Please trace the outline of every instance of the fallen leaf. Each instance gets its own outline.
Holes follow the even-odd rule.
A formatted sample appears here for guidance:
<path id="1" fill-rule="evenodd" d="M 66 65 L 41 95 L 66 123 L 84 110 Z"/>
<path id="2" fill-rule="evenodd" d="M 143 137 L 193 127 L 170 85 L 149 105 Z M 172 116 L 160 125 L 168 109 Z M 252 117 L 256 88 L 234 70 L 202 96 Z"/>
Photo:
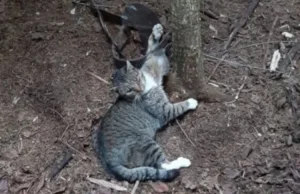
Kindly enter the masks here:
<path id="1" fill-rule="evenodd" d="M 67 187 L 65 186 L 62 187 L 53 192 L 53 194 L 62 194 L 66 191 Z"/>
<path id="2" fill-rule="evenodd" d="M 276 70 L 278 66 L 278 64 L 281 58 L 281 54 L 280 54 L 279 50 L 275 50 L 273 54 L 270 66 L 270 70 L 271 72 Z"/>
<path id="3" fill-rule="evenodd" d="M 168 186 L 164 183 L 159 181 L 155 182 L 151 182 L 153 181 L 149 182 L 150 186 L 154 189 L 155 192 L 160 193 L 168 192 L 169 190 Z"/>
<path id="4" fill-rule="evenodd" d="M 12 148 L 9 148 L 4 155 L 6 158 L 11 159 L 17 158 L 19 155 L 18 156 L 18 151 Z"/>
<path id="5" fill-rule="evenodd" d="M 234 168 L 225 168 L 223 172 L 227 177 L 231 179 L 235 179 L 240 176 L 241 172 L 238 170 Z"/>
<path id="6" fill-rule="evenodd" d="M 123 187 L 120 186 L 104 180 L 102 179 L 96 179 L 88 177 L 87 176 L 87 180 L 91 182 L 92 183 L 108 188 L 118 191 L 127 191 L 127 188 Z"/>
<path id="7" fill-rule="evenodd" d="M 42 175 L 40 178 L 39 182 L 35 190 L 34 189 L 34 194 L 40 193 L 38 192 L 44 187 L 45 183 L 45 175 Z"/>

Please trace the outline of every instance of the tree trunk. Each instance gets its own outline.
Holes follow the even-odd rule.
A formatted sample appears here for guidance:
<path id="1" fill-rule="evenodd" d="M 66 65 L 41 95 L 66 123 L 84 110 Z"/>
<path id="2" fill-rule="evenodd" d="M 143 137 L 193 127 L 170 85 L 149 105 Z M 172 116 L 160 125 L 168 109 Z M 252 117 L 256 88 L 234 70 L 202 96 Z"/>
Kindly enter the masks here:
<path id="1" fill-rule="evenodd" d="M 176 85 L 180 84 L 182 88 L 183 87 L 186 94 L 185 97 L 188 95 L 197 98 L 201 100 L 212 101 L 220 101 L 224 100 L 225 95 L 219 92 L 216 88 L 210 87 L 206 84 L 206 81 L 204 73 L 204 68 L 202 59 L 201 48 L 201 25 L 200 8 L 203 1 L 201 0 L 173 0 L 172 3 L 172 54 L 173 54 L 172 61 L 174 65 L 173 68 L 173 74 L 171 78 L 177 77 Z"/>

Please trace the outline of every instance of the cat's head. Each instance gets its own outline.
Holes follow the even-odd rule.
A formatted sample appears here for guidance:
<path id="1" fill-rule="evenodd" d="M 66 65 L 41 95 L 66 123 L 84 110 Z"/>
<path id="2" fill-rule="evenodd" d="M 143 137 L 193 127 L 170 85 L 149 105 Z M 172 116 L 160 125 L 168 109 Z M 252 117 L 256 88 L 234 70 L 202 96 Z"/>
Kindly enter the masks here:
<path id="1" fill-rule="evenodd" d="M 124 67 L 123 67 L 117 70 L 113 76 L 113 85 L 115 89 L 116 92 L 121 96 L 130 99 L 136 99 L 142 95 L 145 87 L 143 75 L 141 71 L 133 66 L 132 65 L 128 60 L 126 64 Z"/>

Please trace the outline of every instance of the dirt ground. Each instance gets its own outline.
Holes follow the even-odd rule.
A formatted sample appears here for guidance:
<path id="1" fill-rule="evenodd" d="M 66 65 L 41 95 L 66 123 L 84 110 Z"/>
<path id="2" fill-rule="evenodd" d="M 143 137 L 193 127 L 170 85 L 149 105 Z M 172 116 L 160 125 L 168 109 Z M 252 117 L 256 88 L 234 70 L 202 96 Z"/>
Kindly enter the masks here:
<path id="1" fill-rule="evenodd" d="M 86 72 L 90 71 L 109 81 L 113 70 L 111 48 L 104 35 L 97 27 L 97 19 L 86 6 L 77 6 L 75 15 L 69 13 L 75 7 L 69 0 L 44 1 L 40 0 L 20 1 L 0 1 L 0 150 L 0 192 L 6 193 L 8 187 L 10 193 L 29 193 L 106 194 L 118 192 L 106 190 L 88 181 L 87 176 L 115 182 L 99 165 L 91 146 L 92 123 L 107 112 L 116 97 L 108 85 L 96 79 Z M 262 2 L 228 49 L 226 59 L 212 76 L 211 82 L 218 85 L 225 93 L 235 96 L 239 92 L 239 98 L 233 103 L 202 103 L 197 110 L 186 115 L 179 123 L 197 147 L 192 146 L 176 123 L 172 123 L 166 130 L 158 134 L 157 140 L 170 158 L 186 157 L 192 160 L 191 167 L 181 170 L 181 176 L 172 183 L 168 183 L 169 193 L 178 194 L 188 193 L 233 194 L 285 194 L 300 193 L 300 145 L 293 141 L 291 134 L 300 129 L 289 102 L 290 94 L 287 89 L 292 81 L 296 81 L 300 76 L 300 60 L 293 61 L 293 69 L 284 79 L 272 79 L 269 72 L 264 71 L 263 59 L 269 45 L 267 62 L 270 62 L 274 51 L 279 48 L 279 42 L 283 40 L 287 48 L 291 48 L 300 37 L 300 3 L 293 0 L 268 0 Z M 230 33 L 230 27 L 240 16 L 248 6 L 248 1 L 242 0 L 225 1 L 225 0 L 204 2 L 207 8 L 222 16 L 217 21 L 204 15 L 203 28 L 203 43 L 204 61 L 207 77 L 211 74 L 219 60 L 212 57 L 221 58 L 223 47 Z M 162 0 L 144 0 L 143 4 L 147 5 L 159 15 L 170 21 L 170 2 Z M 64 157 L 67 153 L 73 153 L 73 159 L 52 181 L 46 180 L 52 170 Z M 103 2 L 109 12 L 119 13 L 128 1 L 107 0 Z M 136 194 L 156 193 L 149 183 L 140 183 Z M 280 34 L 285 30 L 296 36 L 288 41 Z M 276 15 L 278 19 L 268 44 L 269 32 Z M 294 109 L 299 103 L 299 92 L 294 99 Z M 131 190 L 133 186 L 125 183 L 117 183 Z"/>

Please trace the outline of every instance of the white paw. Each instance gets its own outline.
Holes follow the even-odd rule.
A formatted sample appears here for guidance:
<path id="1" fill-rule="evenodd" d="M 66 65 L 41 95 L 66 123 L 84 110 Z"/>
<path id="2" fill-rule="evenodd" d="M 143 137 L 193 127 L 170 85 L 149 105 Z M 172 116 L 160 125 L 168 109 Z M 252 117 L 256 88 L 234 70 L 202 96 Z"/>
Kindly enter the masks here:
<path id="1" fill-rule="evenodd" d="M 197 100 L 196 100 L 192 98 L 191 98 L 187 100 L 189 104 L 188 108 L 191 110 L 196 109 L 198 105 L 198 104 Z"/>
<path id="2" fill-rule="evenodd" d="M 152 30 L 153 35 L 155 39 L 155 40 L 159 40 L 161 37 L 163 33 L 163 28 L 161 24 L 158 24 L 154 25 L 154 26 Z"/>
<path id="3" fill-rule="evenodd" d="M 189 159 L 181 157 L 179 157 L 179 159 L 178 157 L 176 161 L 177 163 L 180 167 L 181 168 L 185 167 L 189 167 L 191 165 L 191 161 Z"/>

